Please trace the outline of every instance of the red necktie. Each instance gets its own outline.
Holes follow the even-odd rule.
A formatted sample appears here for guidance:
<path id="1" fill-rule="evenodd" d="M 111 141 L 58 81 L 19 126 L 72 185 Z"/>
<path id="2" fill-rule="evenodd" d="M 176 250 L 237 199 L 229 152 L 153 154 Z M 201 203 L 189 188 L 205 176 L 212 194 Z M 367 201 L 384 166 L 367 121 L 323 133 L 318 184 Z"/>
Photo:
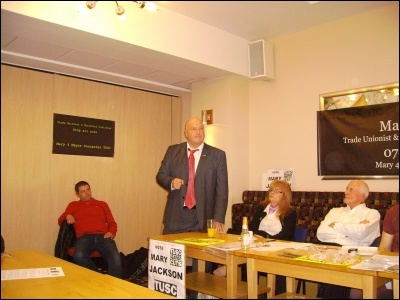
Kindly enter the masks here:
<path id="1" fill-rule="evenodd" d="M 199 150 L 197 149 L 194 150 L 188 149 L 190 152 L 189 159 L 189 176 L 187 192 L 185 202 L 187 207 L 190 209 L 196 205 L 195 196 L 194 184 L 195 178 L 195 162 L 194 153 Z"/>

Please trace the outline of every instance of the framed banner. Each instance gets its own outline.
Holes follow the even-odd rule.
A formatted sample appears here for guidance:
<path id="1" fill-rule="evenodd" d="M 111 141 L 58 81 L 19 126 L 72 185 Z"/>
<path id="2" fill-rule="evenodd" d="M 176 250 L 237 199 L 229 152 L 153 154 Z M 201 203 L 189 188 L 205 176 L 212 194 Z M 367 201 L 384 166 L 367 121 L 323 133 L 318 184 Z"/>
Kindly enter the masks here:
<path id="1" fill-rule="evenodd" d="M 362 106 L 339 109 L 321 111 L 317 112 L 318 158 L 318 175 L 326 179 L 370 178 L 371 179 L 398 179 L 399 171 L 399 155 L 398 151 L 399 139 L 399 104 L 395 102 L 382 104 Z"/>

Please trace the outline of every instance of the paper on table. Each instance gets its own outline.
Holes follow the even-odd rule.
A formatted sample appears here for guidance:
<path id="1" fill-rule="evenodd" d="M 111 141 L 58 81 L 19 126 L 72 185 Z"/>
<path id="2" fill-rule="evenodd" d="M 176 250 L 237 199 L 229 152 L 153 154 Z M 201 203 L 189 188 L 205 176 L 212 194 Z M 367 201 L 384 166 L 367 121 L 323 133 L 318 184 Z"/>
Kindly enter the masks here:
<path id="1" fill-rule="evenodd" d="M 397 256 L 392 256 L 376 254 L 371 258 L 378 259 L 385 259 L 388 263 L 393 264 L 397 264 L 398 266 L 399 262 L 399 258 L 398 254 Z"/>
<path id="2" fill-rule="evenodd" d="M 373 270 L 378 270 L 387 271 L 390 267 L 395 265 L 399 265 L 399 256 L 390 256 L 375 254 L 377 255 L 374 255 L 370 258 L 361 262 L 361 263 L 355 265 L 351 267 L 352 269 Z"/>
<path id="3" fill-rule="evenodd" d="M 262 246 L 258 246 L 256 242 L 253 250 L 260 251 L 271 252 L 278 251 L 284 249 L 293 249 L 295 250 L 308 248 L 311 244 L 311 243 L 290 242 L 270 242 L 266 243 L 262 243 L 264 244 Z"/>
<path id="4" fill-rule="evenodd" d="M 63 271 L 61 267 L 51 267 L 49 268 L 41 268 L 23 269 L 5 270 L 1 270 L 1 280 L 7 280 L 26 279 L 35 278 L 56 277 L 65 276 Z"/>
<path id="5" fill-rule="evenodd" d="M 228 251 L 231 250 L 237 250 L 241 249 L 241 242 L 233 242 L 229 243 L 226 243 L 210 246 L 211 247 L 219 249 Z"/>
<path id="6" fill-rule="evenodd" d="M 202 251 L 206 253 L 214 255 L 219 257 L 226 258 L 228 251 L 240 250 L 241 248 L 241 242 L 234 242 L 230 243 L 226 243 L 214 245 L 211 245 L 203 247 Z"/>
<path id="7" fill-rule="evenodd" d="M 294 250 L 306 248 L 312 244 L 308 243 L 287 242 L 250 242 L 250 248 L 257 251 L 272 252 L 277 251 L 283 249 L 294 249 Z M 222 257 L 226 257 L 228 251 L 239 250 L 241 249 L 241 242 L 233 242 L 231 243 L 225 243 L 214 245 L 210 245 L 203 248 L 203 252 L 211 254 Z"/>
<path id="8" fill-rule="evenodd" d="M 250 248 L 255 250 L 268 251 L 277 251 L 283 249 L 300 249 L 305 248 L 312 244 L 308 243 L 304 243 L 288 242 L 253 242 L 251 243 L 250 244 Z M 210 247 L 228 251 L 229 250 L 237 250 L 241 249 L 241 243 L 239 242 L 233 242 L 231 243 L 227 243 L 215 245 L 210 246 Z M 267 250 L 262 250 L 265 249 Z"/>

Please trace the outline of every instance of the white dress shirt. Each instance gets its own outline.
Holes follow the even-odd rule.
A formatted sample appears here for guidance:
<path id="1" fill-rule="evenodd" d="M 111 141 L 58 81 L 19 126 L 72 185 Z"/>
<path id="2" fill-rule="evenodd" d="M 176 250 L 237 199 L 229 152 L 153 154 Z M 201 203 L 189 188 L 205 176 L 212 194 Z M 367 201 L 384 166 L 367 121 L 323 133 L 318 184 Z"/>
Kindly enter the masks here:
<path id="1" fill-rule="evenodd" d="M 374 209 L 367 208 L 365 204 L 359 204 L 351 210 L 349 206 L 331 209 L 320 224 L 317 230 L 317 238 L 322 242 L 335 243 L 344 246 L 370 246 L 375 239 L 380 236 L 380 213 Z M 370 221 L 364 225 L 359 223 L 364 220 Z M 335 222 L 333 228 L 328 225 Z"/>
<path id="2" fill-rule="evenodd" d="M 270 235 L 272 236 L 277 234 L 282 231 L 282 224 L 277 213 L 277 210 L 271 213 L 270 208 L 271 204 L 268 204 L 264 211 L 268 214 L 261 220 L 259 227 L 259 230 L 266 232 Z"/>

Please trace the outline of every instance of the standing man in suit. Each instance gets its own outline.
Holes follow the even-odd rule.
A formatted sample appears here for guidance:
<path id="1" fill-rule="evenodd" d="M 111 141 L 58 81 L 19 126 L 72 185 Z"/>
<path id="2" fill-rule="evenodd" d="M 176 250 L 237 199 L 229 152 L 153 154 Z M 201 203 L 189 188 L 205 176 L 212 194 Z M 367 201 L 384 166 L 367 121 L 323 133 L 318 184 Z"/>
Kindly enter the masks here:
<path id="1" fill-rule="evenodd" d="M 228 200 L 228 179 L 226 155 L 224 151 L 204 143 L 205 134 L 203 122 L 198 118 L 193 117 L 186 122 L 184 132 L 187 142 L 169 146 L 162 161 L 156 177 L 157 182 L 168 191 L 168 195 L 163 220 L 163 234 L 199 231 L 206 231 L 207 228 L 206 219 L 215 219 L 215 228 L 217 232 L 223 232 Z M 195 172 L 194 191 L 195 205 L 191 209 L 187 203 L 187 194 L 189 179 L 189 158 L 190 150 L 199 149 L 194 153 L 195 165 Z"/>

